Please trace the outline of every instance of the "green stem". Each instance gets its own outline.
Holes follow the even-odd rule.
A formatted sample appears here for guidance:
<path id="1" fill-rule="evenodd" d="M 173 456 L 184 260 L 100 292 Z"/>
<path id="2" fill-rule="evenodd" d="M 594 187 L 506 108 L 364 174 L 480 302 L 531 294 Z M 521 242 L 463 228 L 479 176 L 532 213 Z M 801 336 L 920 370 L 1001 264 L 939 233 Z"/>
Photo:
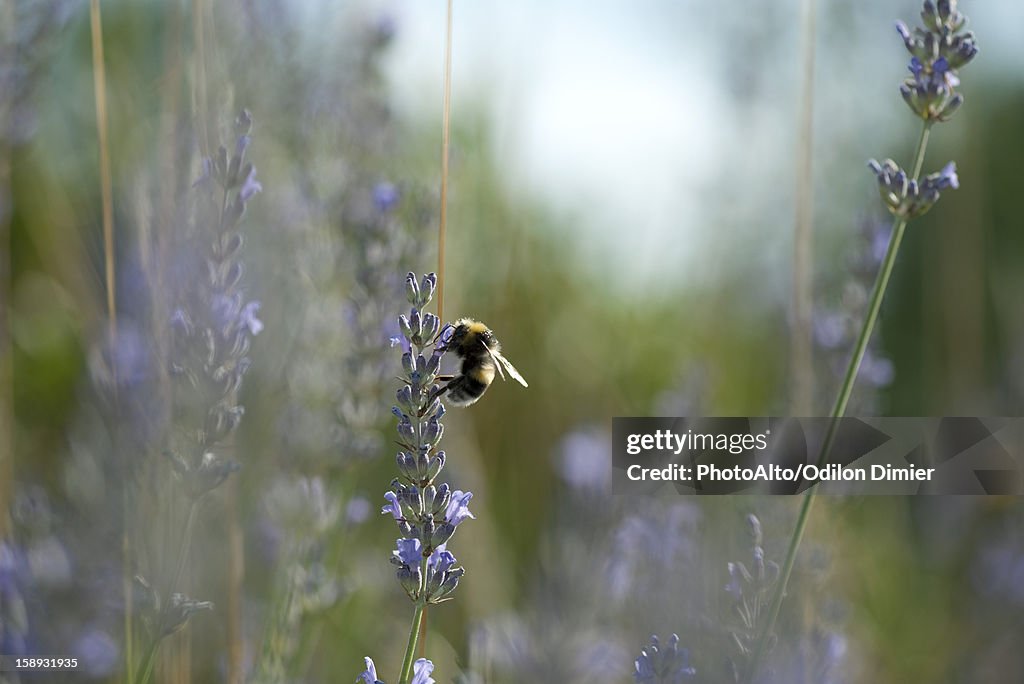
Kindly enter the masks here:
<path id="1" fill-rule="evenodd" d="M 413 616 L 407 648 L 403 662 L 399 680 L 399 684 L 408 684 L 411 677 L 419 635 L 421 617 L 425 607 L 425 603 L 417 600 Z"/>
<path id="2" fill-rule="evenodd" d="M 175 573 L 169 586 L 166 597 L 169 597 L 179 585 L 187 562 L 187 557 L 190 549 L 192 536 L 197 510 L 197 500 L 194 499 L 189 502 L 189 508 L 181 542 Z"/>
<path id="3" fill-rule="evenodd" d="M 902 218 L 895 223 L 886 254 L 876 280 L 869 304 L 868 311 L 858 337 L 831 414 L 827 432 L 816 463 L 819 467 L 826 461 L 833 445 L 840 419 L 844 416 L 862 360 L 875 325 L 908 221 Z M 795 528 L 789 544 L 781 572 L 765 622 L 761 629 L 743 681 L 747 684 L 752 683 L 765 653 L 769 638 L 779 613 L 787 584 L 795 564 L 796 557 L 816 495 L 814 489 L 808 489 L 801 506 Z M 932 122 L 925 120 L 918 143 L 913 169 L 912 178 L 916 179 L 920 176 Z"/>
<path id="4" fill-rule="evenodd" d="M 421 571 L 420 598 L 416 600 L 406 652 L 403 661 L 399 680 L 399 684 L 410 684 L 420 632 L 422 616 L 426 607 L 427 559 L 423 558 L 421 562 Z"/>
<path id="5" fill-rule="evenodd" d="M 129 523 L 131 519 L 127 489 L 128 483 L 124 483 L 122 491 L 122 519 L 123 523 L 122 538 L 122 594 L 125 605 L 123 619 L 124 641 L 124 657 L 126 684 L 134 684 L 133 671 L 134 656 L 133 597 L 133 582 L 131 568 L 131 549 L 129 537 Z"/>
<path id="6" fill-rule="evenodd" d="M 140 665 L 138 675 L 136 681 L 144 684 L 148 684 L 152 675 L 156 658 L 159 640 L 155 640 L 150 646 L 143 661 Z"/>
<path id="7" fill-rule="evenodd" d="M 197 500 L 191 500 L 181 541 L 175 572 L 167 589 L 161 599 L 161 608 L 154 637 L 147 651 L 144 661 L 140 664 L 139 675 L 135 680 L 137 684 L 145 684 L 149 683 L 159 646 L 164 636 L 163 631 L 163 615 L 172 594 L 181 580 L 187 561 L 187 555 L 191 545 L 191 541 L 198 505 Z"/>

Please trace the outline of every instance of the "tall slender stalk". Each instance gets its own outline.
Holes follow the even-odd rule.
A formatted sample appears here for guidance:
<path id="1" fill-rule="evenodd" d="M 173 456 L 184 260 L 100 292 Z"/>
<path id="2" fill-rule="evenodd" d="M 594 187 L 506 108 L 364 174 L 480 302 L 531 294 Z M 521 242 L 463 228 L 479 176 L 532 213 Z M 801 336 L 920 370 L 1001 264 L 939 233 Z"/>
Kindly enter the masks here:
<path id="1" fill-rule="evenodd" d="M 437 288 L 438 318 L 444 321 L 444 294 L 447 217 L 447 203 L 449 168 L 452 47 L 453 0 L 448 0 L 446 16 L 445 49 L 443 87 L 441 182 L 441 200 L 438 235 L 438 253 Z M 425 658 L 427 623 L 427 606 L 424 604 L 417 614 L 418 620 L 414 628 L 417 632 L 420 646 L 420 656 Z M 407 653 L 408 665 L 412 667 L 411 653 Z"/>
<path id="2" fill-rule="evenodd" d="M 812 338 L 812 271 L 811 267 L 813 248 L 813 131 L 816 0 L 802 0 L 801 9 L 803 20 L 803 76 L 797 150 L 798 162 L 796 178 L 796 212 L 794 228 L 792 303 L 793 328 L 790 351 L 790 365 L 794 381 L 791 403 L 792 415 L 803 416 L 810 414 L 813 389 Z"/>
<path id="3" fill-rule="evenodd" d="M 819 467 L 826 462 L 834 442 L 840 420 L 844 416 L 863 357 L 879 314 L 880 309 L 896 260 L 899 249 L 908 220 L 900 217 L 895 223 L 886 254 L 875 282 L 867 313 L 859 334 L 836 400 L 830 415 L 831 419 L 816 462 Z M 786 587 L 794 566 L 796 557 L 816 494 L 814 489 L 810 489 L 804 496 L 795 528 L 788 547 L 778 583 L 775 588 L 767 617 L 762 627 L 743 681 L 748 684 L 753 681 L 765 652 L 769 638 L 780 610 Z M 916 151 L 912 175 L 915 180 L 920 176 L 932 121 L 924 121 Z"/>
<path id="4" fill-rule="evenodd" d="M 444 293 L 447 214 L 447 202 L 449 167 L 450 128 L 452 32 L 453 0 L 447 0 L 444 73 L 442 129 L 441 190 L 441 200 L 438 237 L 437 304 L 438 317 L 444 322 Z"/>
<path id="5" fill-rule="evenodd" d="M 116 345 L 117 341 L 117 318 L 111 162 L 109 148 L 106 82 L 101 10 L 99 0 L 90 0 L 90 22 L 94 94 L 98 146 L 104 253 L 104 266 L 110 364 L 115 416 L 118 410 L 117 387 L 118 375 Z M 124 657 L 125 671 L 128 684 L 133 682 L 131 675 L 134 661 L 132 573 L 133 561 L 129 530 L 132 517 L 128 490 L 129 482 L 121 482 L 122 533 L 121 537 L 122 581 Z M 120 444 L 116 434 L 114 444 Z M 120 430 L 115 422 L 114 431 Z"/>
<path id="6" fill-rule="evenodd" d="M 9 305 L 12 273 L 10 233 L 11 201 L 10 178 L 11 174 L 10 157 L 11 151 L 5 131 L 0 130 L 0 541 L 5 540 L 10 532 L 8 515 L 10 499 L 13 488 L 14 465 L 13 370 L 12 339 L 10 333 Z M 15 39 L 17 27 L 13 2 L 0 5 L 0 44 L 6 49 Z M 6 121 L 7 112 L 0 112 L 4 118 L 0 121 Z"/>
<path id="7" fill-rule="evenodd" d="M 239 483 L 237 479 L 226 482 L 225 503 L 225 510 L 228 541 L 228 584 L 226 614 L 228 650 L 228 672 L 227 681 L 231 684 L 241 684 L 244 679 L 244 668 L 243 664 L 244 650 L 241 620 L 242 610 L 242 587 L 244 579 L 244 536 L 239 517 Z"/>
<path id="8" fill-rule="evenodd" d="M 159 642 L 155 641 L 149 647 L 143 660 L 140 665 L 135 681 L 142 682 L 148 682 L 152 675 L 156 659 Z"/>
<path id="9" fill-rule="evenodd" d="M 204 24 L 206 3 L 202 0 L 192 0 L 193 37 L 195 54 L 194 69 L 194 87 L 196 112 L 195 116 L 201 156 L 208 159 L 211 155 L 211 143 L 207 126 L 208 104 L 206 65 L 205 29 Z"/>
<path id="10" fill-rule="evenodd" d="M 94 90 L 99 157 L 105 265 L 106 301 L 108 317 L 108 331 L 111 343 L 115 340 L 117 326 L 114 243 L 112 207 L 112 185 L 109 148 L 105 72 L 102 27 L 99 0 L 91 0 L 90 9 Z M 112 370 L 115 379 L 114 386 L 116 387 L 116 367 L 112 366 Z M 116 356 L 112 354 L 112 364 Z"/>

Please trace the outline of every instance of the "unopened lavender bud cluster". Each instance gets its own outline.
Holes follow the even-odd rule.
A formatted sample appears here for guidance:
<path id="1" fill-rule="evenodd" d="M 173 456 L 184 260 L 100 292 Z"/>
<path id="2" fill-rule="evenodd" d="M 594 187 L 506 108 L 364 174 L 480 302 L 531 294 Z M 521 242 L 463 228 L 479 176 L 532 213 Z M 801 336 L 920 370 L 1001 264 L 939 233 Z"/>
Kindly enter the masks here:
<path id="1" fill-rule="evenodd" d="M 695 679 L 697 673 L 695 668 L 690 665 L 689 652 L 687 648 L 679 649 L 679 637 L 673 633 L 667 646 L 663 646 L 656 635 L 650 636 L 650 644 L 642 650 L 640 655 L 634 662 L 634 681 L 643 684 L 681 684 Z"/>
<path id="2" fill-rule="evenodd" d="M 889 211 L 897 217 L 909 220 L 923 215 L 938 201 L 941 191 L 950 188 L 957 189 L 959 185 L 955 162 L 950 162 L 939 172 L 930 174 L 919 182 L 910 178 L 893 160 L 888 159 L 881 163 L 871 159 L 869 166 L 874 172 L 878 180 L 881 198 Z"/>
<path id="3" fill-rule="evenodd" d="M 924 120 L 926 127 L 938 122 L 946 121 L 963 105 L 964 97 L 954 89 L 961 84 L 957 71 L 972 60 L 979 51 L 972 32 L 961 32 L 967 21 L 967 17 L 958 11 L 956 0 L 925 0 L 921 14 L 924 27 L 911 30 L 903 21 L 897 22 L 896 28 L 911 56 L 909 68 L 911 74 L 900 86 L 901 95 L 912 111 Z M 940 172 L 928 175 L 919 181 L 889 158 L 880 163 L 871 159 L 869 166 L 876 176 L 882 201 L 890 213 L 901 220 L 914 219 L 926 213 L 938 200 L 943 189 L 959 187 L 955 163 L 950 161 Z"/>
<path id="4" fill-rule="evenodd" d="M 900 92 L 910 108 L 923 119 L 934 121 L 947 121 L 963 103 L 963 96 L 954 90 L 960 83 L 957 70 L 972 60 L 978 51 L 972 32 L 960 33 L 968 19 L 956 9 L 956 0 L 925 0 L 921 14 L 924 27 L 910 30 L 904 22 L 897 22 L 896 28 L 912 57 L 909 67 L 911 74 L 900 87 Z"/>
<path id="5" fill-rule="evenodd" d="M 737 672 L 742 671 L 740 664 L 746 662 L 753 650 L 770 602 L 772 590 L 779 578 L 780 569 L 777 563 L 766 560 L 763 545 L 763 535 L 760 521 L 755 515 L 751 514 L 746 517 L 750 547 L 750 566 L 742 562 L 728 562 L 727 567 L 730 579 L 725 589 L 733 601 L 733 613 L 738 622 L 732 631 L 733 641 L 739 652 L 739 662 L 733 662 Z"/>
<path id="6" fill-rule="evenodd" d="M 212 610 L 214 606 L 212 602 L 194 600 L 183 594 L 175 592 L 171 594 L 168 600 L 164 601 L 159 593 L 141 576 L 136 576 L 135 581 L 137 589 L 142 596 L 143 618 L 147 624 L 148 630 L 154 637 L 158 641 L 182 629 L 194 613 L 206 610 Z"/>
<path id="7" fill-rule="evenodd" d="M 414 602 L 438 603 L 450 598 L 464 572 L 445 546 L 463 520 L 473 517 L 468 507 L 473 494 L 450 488 L 447 483 L 434 483 L 446 462 L 446 454 L 438 447 L 445 431 L 441 420 L 446 412 L 438 396 L 438 375 L 450 328 L 442 330 L 439 317 L 423 311 L 432 299 L 436 286 L 436 276 L 430 273 L 419 280 L 410 272 L 405 281 L 406 294 L 411 307 L 409 314 L 399 316 L 399 327 L 402 334 L 402 385 L 396 393 L 396 404 L 392 410 L 398 421 L 397 428 L 401 450 L 395 459 L 400 476 L 392 481 L 382 513 L 392 515 L 402 536 L 391 558 L 400 584 Z"/>

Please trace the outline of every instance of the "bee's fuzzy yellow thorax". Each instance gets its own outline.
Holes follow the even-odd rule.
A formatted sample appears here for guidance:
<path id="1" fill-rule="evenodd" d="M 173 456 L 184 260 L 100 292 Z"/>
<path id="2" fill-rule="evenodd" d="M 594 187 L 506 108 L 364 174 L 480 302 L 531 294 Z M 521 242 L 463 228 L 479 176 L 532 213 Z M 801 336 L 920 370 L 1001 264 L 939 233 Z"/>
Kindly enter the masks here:
<path id="1" fill-rule="evenodd" d="M 468 332 L 473 333 L 481 333 L 486 332 L 490 329 L 484 323 L 468 318 L 459 319 L 455 324 L 456 327 L 465 326 Z"/>

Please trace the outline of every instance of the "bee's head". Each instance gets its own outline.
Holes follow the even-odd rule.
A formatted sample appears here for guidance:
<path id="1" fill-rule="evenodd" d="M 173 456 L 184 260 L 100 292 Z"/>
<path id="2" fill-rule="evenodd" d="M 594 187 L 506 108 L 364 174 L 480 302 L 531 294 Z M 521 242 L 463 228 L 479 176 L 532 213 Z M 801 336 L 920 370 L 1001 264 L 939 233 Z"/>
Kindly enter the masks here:
<path id="1" fill-rule="evenodd" d="M 487 326 L 481 322 L 468 318 L 464 318 L 454 322 L 454 329 L 447 347 L 460 355 L 464 355 L 478 345 L 488 347 L 492 346 L 493 334 Z"/>

